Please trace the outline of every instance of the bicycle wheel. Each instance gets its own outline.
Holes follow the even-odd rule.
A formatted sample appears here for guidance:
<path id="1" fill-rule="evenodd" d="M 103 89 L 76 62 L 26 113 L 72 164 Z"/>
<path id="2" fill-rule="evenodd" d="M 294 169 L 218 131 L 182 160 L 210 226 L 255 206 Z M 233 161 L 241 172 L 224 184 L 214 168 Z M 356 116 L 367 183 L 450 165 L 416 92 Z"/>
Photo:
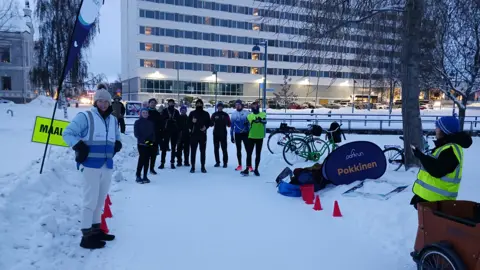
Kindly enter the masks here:
<path id="1" fill-rule="evenodd" d="M 397 171 L 401 168 L 404 163 L 405 158 L 404 155 L 403 150 L 397 148 L 391 147 L 383 150 L 383 152 L 387 161 L 388 167 L 390 170 Z"/>
<path id="2" fill-rule="evenodd" d="M 312 142 L 311 143 L 311 148 L 313 152 L 315 152 L 316 157 L 318 157 L 317 161 L 321 161 L 325 159 L 330 153 L 330 150 L 329 143 L 319 138 L 314 138 Z"/>
<path id="3" fill-rule="evenodd" d="M 311 148 L 309 144 L 302 138 L 294 138 L 290 140 L 289 140 L 284 147 L 283 152 L 283 156 L 286 163 L 292 166 L 296 163 L 300 162 L 304 162 L 308 161 L 308 157 L 311 152 Z"/>
<path id="4" fill-rule="evenodd" d="M 271 154 L 280 153 L 283 149 L 285 145 L 292 137 L 289 133 L 282 131 L 275 131 L 269 135 L 267 142 L 267 147 L 269 151 Z"/>

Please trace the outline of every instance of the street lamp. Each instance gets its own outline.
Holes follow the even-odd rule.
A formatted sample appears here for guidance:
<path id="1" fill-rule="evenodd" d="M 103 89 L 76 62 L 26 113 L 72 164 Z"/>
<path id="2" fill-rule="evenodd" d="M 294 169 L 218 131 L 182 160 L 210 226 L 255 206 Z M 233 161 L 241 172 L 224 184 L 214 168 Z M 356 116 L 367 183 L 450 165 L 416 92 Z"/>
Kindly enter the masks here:
<path id="1" fill-rule="evenodd" d="M 353 82 L 352 100 L 352 114 L 354 113 L 355 103 L 355 89 L 357 81 L 355 79 Z"/>
<path id="2" fill-rule="evenodd" d="M 257 53 L 258 53 L 261 51 L 260 46 L 263 46 L 264 48 L 264 67 L 263 82 L 263 98 L 262 103 L 263 111 L 266 112 L 266 100 L 267 80 L 267 65 L 268 55 L 267 50 L 268 46 L 268 42 L 265 40 L 256 45 L 252 48 L 252 52 Z"/>
<path id="3" fill-rule="evenodd" d="M 214 75 L 215 75 L 215 102 L 214 107 L 215 105 L 215 111 L 217 111 L 217 97 L 218 93 L 217 89 L 218 85 L 218 80 L 217 82 L 218 77 L 217 70 L 215 70 L 211 73 Z"/>

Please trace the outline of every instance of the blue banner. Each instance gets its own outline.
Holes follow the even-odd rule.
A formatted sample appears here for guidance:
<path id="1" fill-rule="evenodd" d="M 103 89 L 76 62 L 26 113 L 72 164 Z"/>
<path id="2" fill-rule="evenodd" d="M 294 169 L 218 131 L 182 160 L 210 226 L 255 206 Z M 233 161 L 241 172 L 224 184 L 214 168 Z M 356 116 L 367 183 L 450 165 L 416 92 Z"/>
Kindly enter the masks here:
<path id="1" fill-rule="evenodd" d="M 386 159 L 381 148 L 374 143 L 367 141 L 354 141 L 341 146 L 331 153 L 324 161 L 322 171 L 324 177 L 336 185 L 347 185 L 359 180 L 372 179 L 377 179 L 384 175 L 387 165 Z"/>
<path id="2" fill-rule="evenodd" d="M 66 76 L 72 67 L 79 53 L 88 34 L 99 14 L 100 9 L 104 2 L 104 0 L 83 0 L 81 5 L 79 14 L 76 20 L 73 35 L 72 42 L 70 45 L 67 62 L 65 68 L 64 74 Z M 62 80 L 65 78 L 61 78 Z"/>

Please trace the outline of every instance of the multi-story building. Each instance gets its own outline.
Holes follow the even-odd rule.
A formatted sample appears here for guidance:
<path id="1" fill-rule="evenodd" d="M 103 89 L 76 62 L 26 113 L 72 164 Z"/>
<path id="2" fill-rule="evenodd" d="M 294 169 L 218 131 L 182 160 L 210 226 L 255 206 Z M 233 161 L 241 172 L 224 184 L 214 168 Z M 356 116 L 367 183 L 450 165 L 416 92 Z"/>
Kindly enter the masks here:
<path id="1" fill-rule="evenodd" d="M 32 11 L 27 0 L 23 12 L 23 16 L 12 18 L 8 23 L 4 25 L 4 29 L 0 29 L 0 98 L 11 100 L 15 102 L 26 102 L 30 100 L 34 97 L 29 77 L 33 64 L 34 30 L 31 17 Z"/>
<path id="2" fill-rule="evenodd" d="M 272 91 L 278 91 L 283 83 L 285 74 L 290 77 L 290 89 L 296 93 L 300 101 L 314 101 L 315 97 L 319 99 L 351 99 L 354 79 L 362 77 L 347 66 L 362 66 L 362 62 L 353 57 L 349 59 L 327 59 L 338 65 L 345 66 L 335 72 L 309 69 L 304 65 L 312 60 L 297 52 L 306 46 L 291 36 L 306 35 L 305 29 L 288 26 L 274 25 L 262 22 L 261 16 L 266 13 L 258 2 L 250 1 L 220 0 L 123 0 L 121 8 L 121 38 L 123 94 L 125 99 L 144 100 L 150 97 L 161 98 L 191 96 L 198 96 L 211 101 L 217 92 L 219 100 L 233 100 L 239 97 L 250 101 L 259 98 L 264 72 L 264 48 L 260 45 L 260 53 L 252 51 L 253 47 L 265 40 L 268 44 L 267 63 L 267 97 L 273 97 Z M 335 46 L 326 46 L 326 50 L 355 52 L 355 47 Z M 294 20 L 305 19 L 293 14 L 281 14 L 277 16 Z M 352 34 L 349 38 L 353 41 L 363 40 L 361 36 Z M 332 76 L 338 78 L 332 83 Z M 361 88 L 361 81 L 356 86 Z"/>

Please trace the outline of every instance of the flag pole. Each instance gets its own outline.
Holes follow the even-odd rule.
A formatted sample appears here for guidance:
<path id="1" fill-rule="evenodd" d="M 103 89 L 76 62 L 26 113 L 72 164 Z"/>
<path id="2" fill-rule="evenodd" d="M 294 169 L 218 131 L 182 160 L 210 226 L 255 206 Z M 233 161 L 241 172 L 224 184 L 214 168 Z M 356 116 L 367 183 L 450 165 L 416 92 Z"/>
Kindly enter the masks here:
<path id="1" fill-rule="evenodd" d="M 74 26 L 70 34 L 69 41 L 69 48 L 68 48 L 64 63 L 62 73 L 59 82 L 55 104 L 50 124 L 48 131 L 47 139 L 43 155 L 42 160 L 40 171 L 40 174 L 42 174 L 46 155 L 48 149 L 51 132 L 50 131 L 52 128 L 58 104 L 58 101 L 62 90 L 62 86 L 66 75 L 66 68 L 70 54 L 70 46 L 72 46 L 72 42 L 74 37 L 75 28 L 76 28 L 78 21 L 78 19 L 84 0 L 81 0 L 81 2 L 78 9 L 77 14 L 75 21 Z"/>

